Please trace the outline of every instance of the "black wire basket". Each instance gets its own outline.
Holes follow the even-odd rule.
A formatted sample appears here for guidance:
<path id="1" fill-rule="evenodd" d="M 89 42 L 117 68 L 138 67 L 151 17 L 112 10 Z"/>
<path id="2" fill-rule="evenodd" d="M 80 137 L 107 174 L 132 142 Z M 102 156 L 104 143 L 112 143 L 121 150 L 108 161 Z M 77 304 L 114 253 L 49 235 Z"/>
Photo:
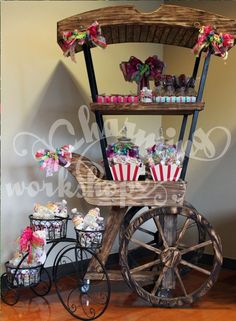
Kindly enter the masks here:
<path id="1" fill-rule="evenodd" d="M 17 267 L 12 265 L 8 262 L 6 262 L 5 265 L 8 283 L 13 287 L 27 287 L 35 285 L 39 283 L 40 281 L 40 273 L 42 268 L 42 264 L 36 266 L 28 267 Z"/>
<path id="2" fill-rule="evenodd" d="M 76 236 L 78 245 L 83 248 L 86 248 L 95 250 L 101 247 L 102 245 L 104 233 L 105 230 L 91 231 L 92 230 L 89 231 L 77 229 L 75 227 Z"/>
<path id="3" fill-rule="evenodd" d="M 46 237 L 47 241 L 64 238 L 66 237 L 67 229 L 68 218 L 56 217 L 55 217 L 51 219 L 42 219 L 36 218 L 32 215 L 29 216 L 30 221 L 30 225 L 33 230 L 34 231 L 41 230 L 45 230 L 46 232 Z"/>

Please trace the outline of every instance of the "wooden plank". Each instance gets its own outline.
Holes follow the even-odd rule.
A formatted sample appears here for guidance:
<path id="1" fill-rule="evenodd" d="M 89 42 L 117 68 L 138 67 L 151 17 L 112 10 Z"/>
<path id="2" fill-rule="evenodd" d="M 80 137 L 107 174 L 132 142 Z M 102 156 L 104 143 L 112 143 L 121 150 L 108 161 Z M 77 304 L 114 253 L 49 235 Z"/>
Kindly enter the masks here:
<path id="1" fill-rule="evenodd" d="M 151 25 L 150 24 L 149 29 L 147 37 L 146 42 L 150 42 L 150 43 L 154 42 L 153 40 L 155 35 L 156 29 L 156 25 Z"/>
<path id="2" fill-rule="evenodd" d="M 167 37 L 166 44 L 172 45 L 176 38 L 178 34 L 180 29 L 176 27 L 174 28 L 172 27 Z"/>
<path id="3" fill-rule="evenodd" d="M 183 27 L 179 27 L 175 29 L 179 30 L 178 31 L 175 37 L 170 44 L 180 46 L 181 41 L 183 38 L 187 30 L 187 28 Z M 196 35 L 197 36 L 198 36 L 197 32 Z"/>
<path id="4" fill-rule="evenodd" d="M 120 25 L 119 27 L 118 25 L 119 33 L 119 37 L 120 41 L 118 42 L 122 43 L 126 42 L 126 26 L 124 25 Z"/>
<path id="5" fill-rule="evenodd" d="M 164 236 L 168 246 L 170 247 L 174 246 L 175 243 L 177 238 L 177 215 L 168 215 L 168 214 L 164 216 Z M 164 275 L 162 283 L 163 288 L 166 289 L 174 289 L 175 287 L 175 274 L 173 268 L 169 268 Z"/>
<path id="6" fill-rule="evenodd" d="M 141 271 L 143 272 L 139 272 L 131 273 L 136 281 L 140 281 L 143 282 L 147 281 L 149 282 L 153 282 L 158 275 L 158 272 L 150 271 Z M 121 270 L 107 270 L 110 281 L 123 281 L 124 279 L 120 271 Z M 104 274 L 103 273 L 95 272 L 88 272 L 85 277 L 91 280 L 101 280 L 104 278 Z"/>
<path id="7" fill-rule="evenodd" d="M 134 42 L 134 26 L 132 25 L 127 25 L 126 36 L 126 42 Z"/>
<path id="8" fill-rule="evenodd" d="M 134 33 L 133 38 L 134 42 L 139 42 L 141 31 L 141 25 L 135 25 L 134 28 Z"/>
<path id="9" fill-rule="evenodd" d="M 190 40 L 191 40 L 195 33 L 194 28 L 187 30 L 183 38 L 180 43 L 180 46 L 183 47 L 189 47 L 189 45 L 188 45 Z"/>
<path id="10" fill-rule="evenodd" d="M 147 42 L 147 38 L 149 31 L 149 26 L 147 25 L 143 25 L 141 29 L 140 40 L 138 41 L 143 42 Z"/>
<path id="11" fill-rule="evenodd" d="M 111 29 L 112 38 L 112 42 L 114 43 L 118 43 L 120 42 L 119 39 L 119 31 L 118 26 L 113 26 Z"/>
<path id="12" fill-rule="evenodd" d="M 62 20 L 57 23 L 57 35 L 58 45 L 62 40 L 62 33 L 65 31 L 82 30 L 86 30 L 94 21 L 98 21 L 102 29 L 102 33 L 106 34 L 107 27 L 111 27 L 111 32 L 108 33 L 107 44 L 115 43 L 121 41 L 118 32 L 120 26 L 126 26 L 128 30 L 125 39 L 122 35 L 122 40 L 125 42 L 149 41 L 158 42 L 163 41 L 163 43 L 167 43 L 167 39 L 165 36 L 161 37 L 163 27 L 171 28 L 172 32 L 179 30 L 176 34 L 176 38 L 171 37 L 172 41 L 168 40 L 168 44 L 172 44 L 186 47 L 188 48 L 192 46 L 192 40 L 185 41 L 181 44 L 180 40 L 185 32 L 183 30 L 193 30 L 192 38 L 196 39 L 198 32 L 196 22 L 200 25 L 212 25 L 216 27 L 218 32 L 230 33 L 236 36 L 236 20 L 205 11 L 192 8 L 173 5 L 162 4 L 158 9 L 153 12 L 140 12 L 134 7 L 129 5 L 105 7 L 75 15 Z M 154 36 L 154 28 L 152 27 L 150 34 L 146 34 L 147 26 L 156 26 L 156 31 Z M 143 29 L 143 33 L 141 37 L 139 37 L 139 30 Z M 79 48 L 77 49 L 80 51 L 83 49 Z"/>
<path id="13" fill-rule="evenodd" d="M 167 43 L 167 40 L 169 35 L 171 31 L 171 27 L 165 27 L 163 31 L 160 39 L 160 43 L 165 44 Z"/>
<path id="14" fill-rule="evenodd" d="M 157 25 L 156 28 L 156 30 L 153 40 L 154 43 L 160 43 L 160 41 L 164 28 L 164 26 L 162 25 Z"/>
<path id="15" fill-rule="evenodd" d="M 138 115 L 147 114 L 158 114 L 171 115 L 192 114 L 196 110 L 200 111 L 204 109 L 204 101 L 199 103 L 144 103 L 140 103 L 136 104 L 134 103 L 112 104 L 114 103 L 107 104 L 91 103 L 90 108 L 93 112 L 98 111 L 105 115 L 120 114 L 140 114 Z"/>

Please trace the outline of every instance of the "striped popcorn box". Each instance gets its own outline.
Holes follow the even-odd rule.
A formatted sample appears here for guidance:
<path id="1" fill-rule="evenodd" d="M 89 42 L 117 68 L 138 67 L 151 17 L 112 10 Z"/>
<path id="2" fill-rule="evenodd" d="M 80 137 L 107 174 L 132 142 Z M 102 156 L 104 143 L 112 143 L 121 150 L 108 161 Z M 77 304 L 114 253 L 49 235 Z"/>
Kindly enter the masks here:
<path id="1" fill-rule="evenodd" d="M 150 167 L 151 174 L 153 178 L 154 181 L 176 181 L 179 179 L 182 169 L 181 167 L 174 164 L 172 165 L 167 165 L 157 164 L 159 165 L 154 165 Z"/>
<path id="2" fill-rule="evenodd" d="M 137 181 L 139 177 L 142 170 L 142 168 L 143 164 L 141 167 L 139 165 L 127 163 L 128 164 L 117 164 L 110 166 L 110 169 L 112 174 L 113 180 L 118 181 Z"/>

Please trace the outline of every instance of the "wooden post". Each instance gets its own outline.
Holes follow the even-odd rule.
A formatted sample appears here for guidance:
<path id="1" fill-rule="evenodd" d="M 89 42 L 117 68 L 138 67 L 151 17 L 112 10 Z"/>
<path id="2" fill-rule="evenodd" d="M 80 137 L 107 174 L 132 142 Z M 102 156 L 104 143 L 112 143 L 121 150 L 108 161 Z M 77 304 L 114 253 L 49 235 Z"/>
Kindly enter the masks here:
<path id="1" fill-rule="evenodd" d="M 177 236 L 177 215 L 171 214 L 168 214 L 164 215 L 164 233 L 165 239 L 169 247 L 170 246 L 174 246 Z M 162 287 L 167 290 L 170 289 L 174 289 L 175 287 L 175 276 L 173 268 L 169 268 L 164 275 L 162 283 Z"/>

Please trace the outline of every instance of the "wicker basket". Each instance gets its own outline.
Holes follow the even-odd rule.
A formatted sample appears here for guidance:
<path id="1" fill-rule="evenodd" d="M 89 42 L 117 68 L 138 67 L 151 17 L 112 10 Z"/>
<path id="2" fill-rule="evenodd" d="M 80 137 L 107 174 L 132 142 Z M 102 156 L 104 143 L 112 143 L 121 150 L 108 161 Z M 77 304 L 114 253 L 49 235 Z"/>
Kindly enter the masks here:
<path id="1" fill-rule="evenodd" d="M 66 236 L 67 230 L 67 226 L 68 218 L 66 218 L 56 217 L 52 219 L 39 219 L 32 216 L 34 215 L 30 215 L 29 217 L 30 221 L 30 225 L 33 230 L 35 231 L 40 230 L 44 230 L 45 228 L 46 234 L 46 239 L 49 240 L 53 240 L 63 238 L 67 237 Z"/>
<path id="2" fill-rule="evenodd" d="M 78 244 L 80 247 L 94 249 L 100 248 L 102 245 L 103 240 L 104 230 L 94 231 L 90 231 L 80 230 L 75 228 L 76 236 Z"/>
<path id="3" fill-rule="evenodd" d="M 8 281 L 11 286 L 18 287 L 25 287 L 32 286 L 40 282 L 40 273 L 42 266 L 43 265 L 32 266 L 34 267 L 17 267 L 13 266 L 8 262 L 5 263 L 5 264 L 7 276 Z"/>

